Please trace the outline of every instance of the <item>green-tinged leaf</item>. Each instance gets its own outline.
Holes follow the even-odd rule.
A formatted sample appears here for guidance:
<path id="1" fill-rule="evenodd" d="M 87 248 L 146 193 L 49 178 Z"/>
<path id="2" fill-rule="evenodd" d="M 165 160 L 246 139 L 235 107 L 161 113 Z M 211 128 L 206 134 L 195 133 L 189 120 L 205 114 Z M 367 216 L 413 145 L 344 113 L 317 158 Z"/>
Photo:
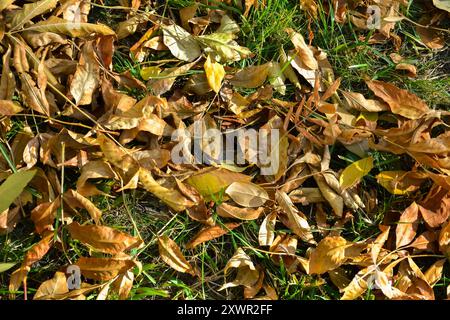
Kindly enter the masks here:
<path id="1" fill-rule="evenodd" d="M 0 273 L 4 272 L 10 269 L 16 265 L 18 263 L 12 262 L 14 263 L 0 263 Z"/>
<path id="2" fill-rule="evenodd" d="M 4 181 L 0 187 L 0 193 L 1 197 L 0 206 L 0 213 L 7 209 L 22 192 L 34 176 L 36 174 L 36 170 L 29 170 L 27 171 L 22 171 L 15 173 L 11 175 Z"/>
<path id="3" fill-rule="evenodd" d="M 450 0 L 433 0 L 433 4 L 438 8 L 445 11 L 450 12 Z"/>
<path id="4" fill-rule="evenodd" d="M 228 171 L 228 170 L 220 168 L 216 169 L 212 169 L 208 168 L 192 176 L 185 181 L 195 188 L 201 195 L 205 197 L 205 200 L 213 200 L 213 197 L 218 195 L 221 192 L 225 190 L 228 186 L 234 182 L 250 182 L 251 177 L 245 175 L 240 173 Z"/>
<path id="5" fill-rule="evenodd" d="M 209 35 L 198 36 L 197 38 L 200 42 L 204 48 L 204 51 L 211 54 L 216 61 L 223 62 L 233 62 L 238 61 L 247 57 L 251 55 L 251 51 L 247 48 L 239 46 L 237 42 L 233 40 L 235 37 L 235 35 L 231 33 L 214 33 Z"/>

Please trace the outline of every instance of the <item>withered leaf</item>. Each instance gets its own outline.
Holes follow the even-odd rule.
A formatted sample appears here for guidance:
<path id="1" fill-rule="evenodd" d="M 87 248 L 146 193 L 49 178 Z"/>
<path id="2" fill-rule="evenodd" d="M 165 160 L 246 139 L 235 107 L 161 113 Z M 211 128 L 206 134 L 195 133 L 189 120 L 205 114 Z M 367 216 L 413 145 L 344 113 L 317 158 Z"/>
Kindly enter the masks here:
<path id="1" fill-rule="evenodd" d="M 398 248 L 407 245 L 412 242 L 415 236 L 418 225 L 419 209 L 418 205 L 414 202 L 401 214 L 398 224 L 396 228 L 396 247 Z"/>
<path id="2" fill-rule="evenodd" d="M 261 187 L 257 185 L 252 183 L 242 182 L 233 182 L 225 191 L 233 200 L 235 202 L 245 207 L 261 207 L 269 198 L 267 192 Z"/>
<path id="3" fill-rule="evenodd" d="M 135 266 L 137 264 L 132 260 L 128 259 L 108 258 L 94 258 L 82 257 L 77 260 L 75 264 L 79 267 L 81 272 L 83 276 L 90 279 L 102 281 L 107 281 L 112 279 L 118 275 L 127 271 Z"/>
<path id="4" fill-rule="evenodd" d="M 206 227 L 199 232 L 184 246 L 188 249 L 192 249 L 200 244 L 220 237 L 226 234 L 230 231 L 238 227 L 242 223 L 236 223 L 225 223 L 224 226 L 225 227 L 219 226 Z"/>
<path id="5" fill-rule="evenodd" d="M 286 193 L 281 191 L 276 191 L 276 200 L 285 213 L 287 214 L 289 222 L 293 229 L 292 231 L 296 234 L 303 240 L 306 242 L 314 244 L 315 242 L 314 238 L 312 234 L 311 229 L 307 220 L 303 213 L 298 210 L 292 202 L 289 197 Z"/>
<path id="6" fill-rule="evenodd" d="M 375 94 L 389 105 L 392 112 L 410 119 L 419 119 L 430 111 L 426 103 L 416 95 L 409 92 L 407 90 L 401 89 L 389 83 L 375 80 L 367 81 L 368 86 Z"/>
<path id="7" fill-rule="evenodd" d="M 170 266 L 176 270 L 180 272 L 188 273 L 194 276 L 196 271 L 193 268 L 185 258 L 182 253 L 181 250 L 175 242 L 167 236 L 160 236 L 158 240 L 159 253 L 164 262 L 165 262 Z"/>
<path id="8" fill-rule="evenodd" d="M 43 21 L 37 23 L 25 29 L 31 31 L 48 32 L 52 32 L 62 34 L 73 37 L 86 37 L 93 34 L 110 35 L 115 35 L 114 31 L 105 25 L 99 24 L 84 23 L 72 22 L 67 21 L 64 19 L 52 16 L 47 19 Z"/>
<path id="9" fill-rule="evenodd" d="M 78 240 L 91 247 L 96 251 L 112 254 L 116 254 L 138 247 L 142 244 L 142 240 L 131 236 L 125 233 L 106 226 L 86 225 L 81 225 L 76 222 L 72 222 L 68 227 L 68 229 L 72 238 Z"/>
<path id="10" fill-rule="evenodd" d="M 263 246 L 271 246 L 274 241 L 275 237 L 275 226 L 277 217 L 276 213 L 273 212 L 266 216 L 261 225 L 259 230 L 258 239 L 260 245 Z"/>
<path id="11" fill-rule="evenodd" d="M 81 105 L 86 105 L 92 103 L 92 96 L 94 92 L 97 88 L 99 84 L 99 73 L 100 69 L 94 52 L 93 43 L 88 41 L 83 47 L 78 65 L 73 79 L 70 87 L 70 91 L 75 100 L 76 104 Z"/>
<path id="12" fill-rule="evenodd" d="M 53 278 L 49 280 L 45 281 L 40 285 L 33 298 L 35 300 L 44 299 L 48 300 L 54 298 L 58 295 L 61 295 L 69 292 L 66 276 L 63 272 L 56 272 Z"/>
<path id="13" fill-rule="evenodd" d="M 198 58 L 201 54 L 201 50 L 198 44 L 196 39 L 189 33 L 185 30 L 176 24 L 171 25 L 162 27 L 163 33 L 163 39 L 164 43 L 169 49 L 174 56 L 181 60 L 190 62 Z"/>
<path id="14" fill-rule="evenodd" d="M 226 283 L 218 290 L 224 290 L 224 289 L 241 285 L 249 288 L 256 284 L 259 278 L 259 272 L 249 256 L 246 254 L 242 248 L 238 248 L 236 252 L 233 256 L 228 262 L 224 270 L 225 274 L 227 274 L 228 270 L 232 268 L 237 269 L 237 274 L 235 279 L 231 282 Z"/>
<path id="15" fill-rule="evenodd" d="M 348 259 L 357 256 L 362 249 L 358 246 L 352 243 L 347 242 L 345 239 L 339 236 L 328 236 L 319 242 L 318 246 L 311 253 L 309 261 L 309 274 L 321 274 L 337 268 L 343 264 Z"/>
<path id="16" fill-rule="evenodd" d="M 229 218 L 234 218 L 242 220 L 253 220 L 258 219 L 264 210 L 265 209 L 261 207 L 257 209 L 247 208 L 241 208 L 225 203 L 221 203 L 217 208 L 217 214 L 222 217 Z"/>

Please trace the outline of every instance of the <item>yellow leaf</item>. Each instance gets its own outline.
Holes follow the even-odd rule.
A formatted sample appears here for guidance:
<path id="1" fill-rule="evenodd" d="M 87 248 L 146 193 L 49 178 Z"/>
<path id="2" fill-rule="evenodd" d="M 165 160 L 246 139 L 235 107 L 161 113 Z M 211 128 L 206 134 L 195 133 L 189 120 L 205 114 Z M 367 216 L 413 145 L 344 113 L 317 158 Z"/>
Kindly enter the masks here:
<path id="1" fill-rule="evenodd" d="M 369 156 L 368 158 L 362 159 L 353 163 L 343 170 L 340 176 L 340 185 L 342 189 L 346 189 L 354 185 L 359 182 L 362 178 L 370 172 L 373 167 L 373 158 Z"/>
<path id="2" fill-rule="evenodd" d="M 252 178 L 249 176 L 240 173 L 234 172 L 221 168 L 207 168 L 200 171 L 194 175 L 186 179 L 187 184 L 192 186 L 203 196 L 206 201 L 215 200 L 216 195 L 218 199 L 219 193 L 223 191 L 230 185 L 234 182 L 249 182 Z"/>
<path id="3" fill-rule="evenodd" d="M 162 186 L 155 181 L 150 171 L 144 168 L 139 168 L 139 180 L 147 191 L 152 193 L 173 209 L 176 211 L 184 211 L 187 207 L 191 207 L 194 203 L 189 200 L 182 195 L 178 190 L 174 189 L 169 189 Z"/>
<path id="4" fill-rule="evenodd" d="M 209 56 L 208 56 L 206 61 L 204 65 L 204 67 L 207 79 L 209 86 L 217 93 L 219 92 L 221 87 L 222 81 L 225 75 L 225 72 L 224 67 L 220 64 L 216 62 L 212 62 Z"/>
<path id="5" fill-rule="evenodd" d="M 346 254 L 346 250 L 349 246 L 346 240 L 339 236 L 327 237 L 323 239 L 313 251 L 311 254 L 309 264 L 309 274 L 322 274 L 328 271 L 335 269 L 344 263 L 347 259 Z"/>
<path id="6" fill-rule="evenodd" d="M 438 283 L 442 276 L 444 265 L 447 260 L 448 259 L 441 259 L 434 263 L 424 274 L 425 279 L 431 287 L 432 287 Z"/>
<path id="7" fill-rule="evenodd" d="M 376 176 L 377 182 L 392 194 L 395 195 L 405 195 L 418 189 L 423 182 L 425 181 L 425 177 L 422 176 L 415 172 L 397 171 L 384 171 Z"/>
<path id="8" fill-rule="evenodd" d="M 157 77 L 160 74 L 161 70 L 158 66 L 152 66 L 150 67 L 145 67 L 141 69 L 140 74 L 142 78 L 142 79 L 147 80 Z"/>

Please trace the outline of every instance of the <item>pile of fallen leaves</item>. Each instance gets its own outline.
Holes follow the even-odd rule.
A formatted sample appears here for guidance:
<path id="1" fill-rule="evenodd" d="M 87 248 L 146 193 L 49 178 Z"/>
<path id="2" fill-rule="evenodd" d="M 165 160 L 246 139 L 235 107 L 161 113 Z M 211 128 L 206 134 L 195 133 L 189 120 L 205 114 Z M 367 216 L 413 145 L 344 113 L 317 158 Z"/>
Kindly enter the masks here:
<path id="1" fill-rule="evenodd" d="M 87 293 L 96 291 L 100 300 L 113 291 L 122 299 L 127 298 L 134 281 L 134 268 L 142 268 L 135 251 L 145 245 L 142 239 L 104 225 L 101 212 L 91 199 L 97 195 L 115 196 L 132 189 L 144 189 L 162 201 L 172 213 L 186 215 L 205 226 L 184 245 L 188 251 L 207 241 L 223 236 L 253 219 L 260 223 L 258 251 L 269 253 L 275 265 L 283 265 L 287 272 L 327 277 L 341 290 L 343 299 L 356 299 L 370 288 L 379 298 L 400 299 L 434 299 L 433 286 L 439 281 L 450 254 L 450 132 L 448 128 L 449 111 L 431 109 L 421 98 L 392 84 L 375 80 L 365 81 L 372 94 L 342 90 L 325 51 L 305 41 L 306 31 L 285 29 L 292 46 L 280 51 L 279 60 L 240 68 L 236 62 L 252 57 L 252 52 L 238 42 L 240 27 L 227 11 L 209 9 L 201 16 L 198 4 L 183 9 L 172 20 L 161 16 L 152 3 L 136 1 L 120 9 L 127 15 L 115 31 L 103 24 L 87 22 L 93 3 L 83 0 L 42 0 L 30 2 L 2 0 L 0 4 L 0 48 L 2 52 L 2 70 L 0 82 L 0 128 L 2 156 L 0 160 L 0 233 L 9 234 L 21 220 L 31 219 L 41 240 L 28 250 L 20 267 L 11 274 L 9 288 L 12 298 L 22 285 L 26 293 L 27 274 L 51 249 L 64 256 L 69 238 L 77 240 L 86 246 L 88 254 L 71 263 L 80 268 L 84 281 L 79 289 L 69 291 L 65 265 L 37 289 L 33 299 L 83 299 Z M 245 152 L 245 166 L 232 163 L 178 164 L 171 161 L 171 152 L 176 144 L 170 138 L 176 129 L 192 130 L 193 121 L 201 123 L 204 129 L 234 130 L 242 127 L 280 130 L 276 157 L 280 159 L 279 171 L 269 176 L 260 175 L 261 165 Z M 392 153 L 409 159 L 410 171 L 385 171 L 377 175 L 377 182 L 393 195 L 415 195 L 396 221 L 385 221 L 377 237 L 351 242 L 341 235 L 343 227 L 357 215 L 370 215 L 376 208 L 376 193 L 360 188 L 360 182 L 373 168 L 372 150 Z M 395 24 L 405 19 L 399 12 L 406 1 L 330 1 L 337 22 L 344 23 L 349 18 L 356 28 L 365 29 L 367 3 L 380 5 L 383 19 L 380 28 L 373 33 L 369 43 L 392 41 L 398 48 L 403 40 L 393 32 Z M 248 255 L 248 248 L 239 248 L 224 268 L 224 275 L 235 270 L 235 280 L 225 283 L 221 289 L 242 286 L 245 298 L 277 299 L 276 289 L 266 281 L 264 268 Z M 438 25 L 449 17 L 448 1 L 435 1 L 434 15 L 416 23 L 424 44 L 433 49 L 442 48 L 445 42 Z M 163 235 L 158 238 L 160 257 L 172 268 L 202 280 L 198 268 L 186 259 L 176 242 Z M 166 59 L 152 60 L 141 69 L 140 80 L 130 72 L 113 72 L 112 64 L 115 48 L 137 35 L 141 36 L 129 49 L 130 57 L 139 62 L 148 61 L 149 57 L 165 54 Z M 330 146 L 343 146 L 361 158 L 340 172 L 332 169 Z M 108 194 L 98 189 L 95 182 L 105 179 L 114 181 L 113 192 Z M 317 14 L 317 3 L 301 0 L 302 7 L 313 19 Z M 414 66 L 401 63 L 402 57 L 393 52 L 399 68 L 415 76 Z M 257 9 L 258 1 L 244 1 L 240 8 L 244 14 Z M 415 262 L 425 257 L 435 262 L 423 271 Z M 287 82 L 295 87 L 295 97 L 285 98 Z M 66 182 L 65 173 L 77 171 L 76 183 Z M 18 130 L 13 119 L 21 119 L 27 124 Z M 305 256 L 298 256 L 297 246 L 307 247 Z M 224 225 L 216 224 L 215 213 L 227 221 Z M 146 93 L 138 99 L 130 94 L 133 90 Z M 427 194 L 414 193 L 427 185 Z M 308 216 L 303 213 L 304 207 L 314 214 Z M 222 1 L 232 7 L 234 1 Z M 252 89 L 248 96 L 243 89 Z"/>

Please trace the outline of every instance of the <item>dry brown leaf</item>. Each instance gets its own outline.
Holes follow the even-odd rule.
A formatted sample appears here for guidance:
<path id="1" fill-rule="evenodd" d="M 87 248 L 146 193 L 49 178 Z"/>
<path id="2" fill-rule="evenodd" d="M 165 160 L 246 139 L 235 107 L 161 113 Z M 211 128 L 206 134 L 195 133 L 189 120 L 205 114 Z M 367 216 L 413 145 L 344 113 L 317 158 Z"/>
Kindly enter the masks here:
<path id="1" fill-rule="evenodd" d="M 254 208 L 255 207 L 261 207 L 269 198 L 267 192 L 261 187 L 255 184 L 247 182 L 233 182 L 225 191 L 231 198 L 235 202 L 242 206 Z"/>
<path id="2" fill-rule="evenodd" d="M 123 273 L 134 267 L 137 264 L 132 260 L 127 259 L 109 258 L 92 258 L 82 257 L 77 260 L 75 264 L 79 267 L 83 276 L 90 279 L 102 281 L 106 281 L 110 280 L 114 278 L 119 274 Z"/>
<path id="3" fill-rule="evenodd" d="M 287 194 L 281 191 L 277 191 L 275 196 L 277 202 L 286 214 L 291 225 L 293 229 L 292 231 L 296 234 L 303 240 L 308 243 L 315 244 L 315 241 L 311 231 L 311 229 L 307 220 L 303 213 L 300 212 L 294 205 Z"/>
<path id="4" fill-rule="evenodd" d="M 167 236 L 160 236 L 158 240 L 159 253 L 163 261 L 165 262 L 174 269 L 180 272 L 188 273 L 195 276 L 195 271 L 193 268 L 184 257 L 180 249 L 176 243 L 171 239 Z"/>
<path id="5" fill-rule="evenodd" d="M 53 230 L 53 223 L 56 216 L 56 212 L 60 205 L 60 199 L 59 197 L 54 200 L 55 201 L 42 203 L 35 207 L 31 212 L 31 218 L 35 225 L 36 233 L 41 234 L 48 230 Z"/>
<path id="6" fill-rule="evenodd" d="M 86 209 L 96 224 L 99 224 L 102 213 L 90 200 L 84 197 L 80 194 L 74 190 L 70 189 L 64 193 L 64 201 L 68 204 L 73 208 L 82 208 Z"/>
<path id="7" fill-rule="evenodd" d="M 293 44 L 294 44 L 297 53 L 303 64 L 307 67 L 312 70 L 317 70 L 319 67 L 318 63 L 315 57 L 313 52 L 306 43 L 302 35 L 296 32 L 293 29 L 289 28 L 285 30 L 289 35 Z"/>
<path id="8" fill-rule="evenodd" d="M 226 203 L 223 203 L 218 206 L 216 210 L 218 215 L 225 218 L 234 218 L 242 220 L 249 220 L 247 221 L 258 219 L 265 209 L 261 207 L 257 209 L 236 207 Z"/>
<path id="9" fill-rule="evenodd" d="M 86 225 L 81 225 L 76 222 L 72 222 L 68 227 L 68 229 L 72 238 L 80 241 L 97 251 L 110 254 L 116 254 L 139 247 L 143 241 L 135 237 L 130 236 L 127 234 L 106 226 Z"/>
<path id="10" fill-rule="evenodd" d="M 46 299 L 46 300 L 54 298 L 58 295 L 65 294 L 69 292 L 66 276 L 63 272 L 56 272 L 53 278 L 49 280 L 45 281 L 40 285 L 33 298 L 35 300 Z"/>
<path id="11" fill-rule="evenodd" d="M 192 249 L 200 244 L 220 237 L 226 234 L 230 231 L 238 227 L 242 223 L 236 223 L 224 223 L 224 227 L 218 226 L 207 227 L 203 229 L 194 236 L 185 246 L 188 249 Z"/>
<path id="12" fill-rule="evenodd" d="M 433 287 L 438 283 L 442 276 L 443 272 L 444 264 L 446 263 L 447 259 L 441 259 L 436 262 L 431 266 L 430 266 L 424 274 L 425 279 L 431 287 Z"/>
<path id="13" fill-rule="evenodd" d="M 419 207 L 414 201 L 409 207 L 405 209 L 405 210 L 400 217 L 399 221 L 396 228 L 396 248 L 402 247 L 407 245 L 411 243 L 416 235 L 416 233 L 419 221 L 418 222 L 419 214 Z"/>
<path id="14" fill-rule="evenodd" d="M 409 119 L 418 119 L 424 116 L 430 111 L 425 102 L 414 94 L 399 88 L 389 83 L 375 80 L 367 81 L 368 88 L 373 91 L 375 94 L 389 105 L 391 110 L 394 114 L 398 114 Z"/>
<path id="15" fill-rule="evenodd" d="M 275 227 L 277 216 L 275 212 L 273 212 L 266 216 L 261 225 L 259 230 L 258 239 L 260 245 L 263 246 L 270 246 L 273 244 L 275 237 Z"/>
<path id="16" fill-rule="evenodd" d="M 77 105 L 87 105 L 92 103 L 92 95 L 99 85 L 99 76 L 100 68 L 95 55 L 93 46 L 93 42 L 88 42 L 83 46 L 76 72 L 70 86 L 70 92 L 74 98 Z"/>
<path id="17" fill-rule="evenodd" d="M 270 63 L 266 63 L 266 64 L 254 66 L 247 67 L 238 71 L 238 72 L 231 77 L 230 82 L 233 86 L 244 88 L 258 88 L 264 84 L 269 74 L 271 67 Z"/>
<path id="18" fill-rule="evenodd" d="M 169 189 L 164 187 L 159 184 L 154 179 L 150 171 L 141 167 L 139 170 L 139 180 L 147 191 L 152 193 L 170 207 L 176 211 L 182 211 L 189 207 L 193 206 L 194 203 L 182 195 L 178 190 L 174 189 Z"/>

